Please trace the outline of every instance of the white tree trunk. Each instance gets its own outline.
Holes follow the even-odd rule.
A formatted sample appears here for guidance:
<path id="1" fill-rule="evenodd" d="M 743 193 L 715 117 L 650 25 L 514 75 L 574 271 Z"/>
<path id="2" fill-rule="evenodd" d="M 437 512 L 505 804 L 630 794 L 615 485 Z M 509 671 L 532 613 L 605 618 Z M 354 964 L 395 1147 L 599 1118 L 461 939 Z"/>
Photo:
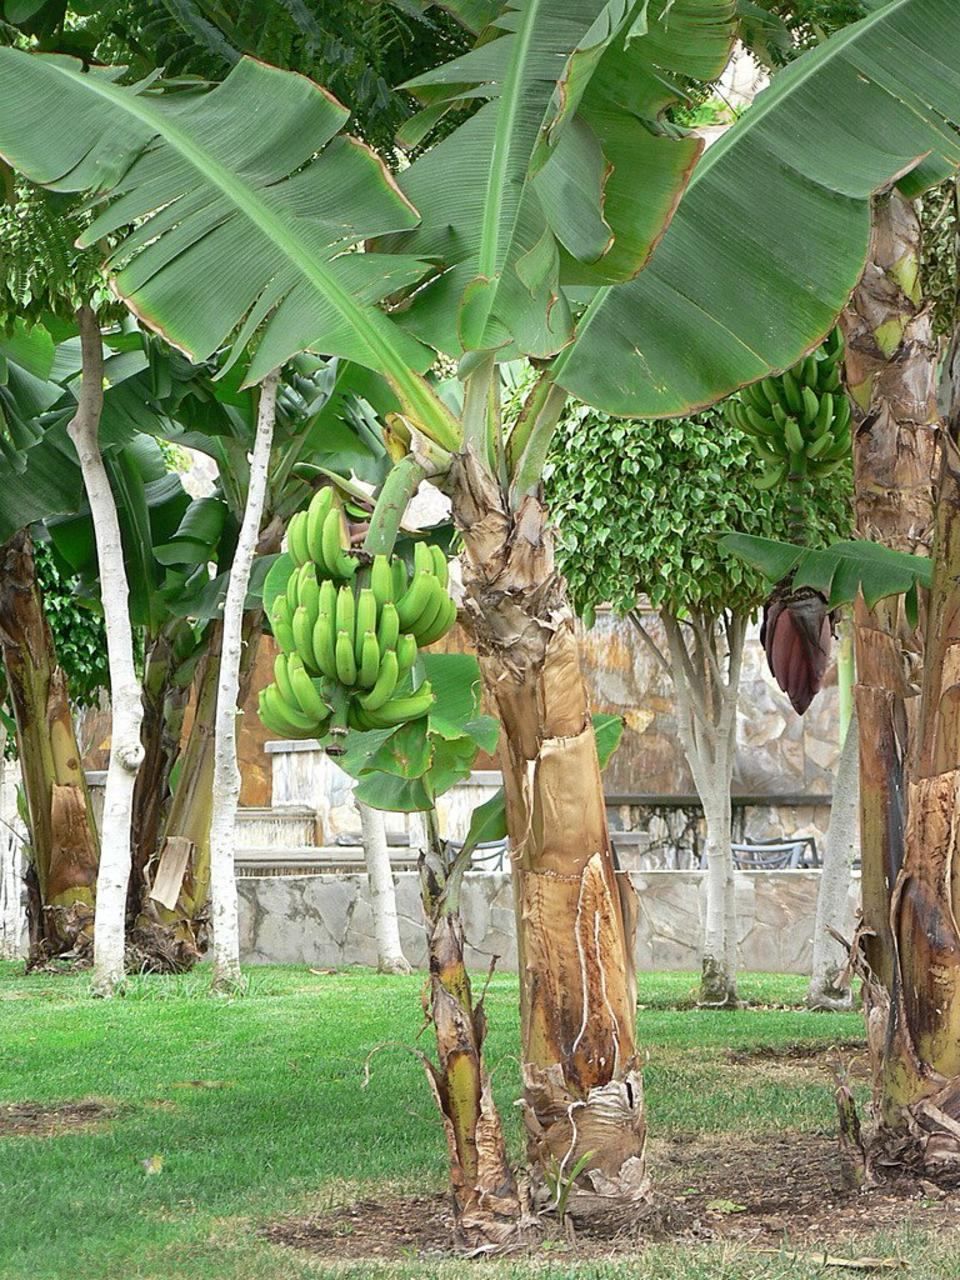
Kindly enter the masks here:
<path id="1" fill-rule="evenodd" d="M 22 944 L 24 931 L 23 874 L 23 844 L 19 822 L 6 803 L 7 766 L 4 755 L 7 737 L 5 726 L 0 722 L 0 960 L 16 960 L 22 958 Z"/>
<path id="2" fill-rule="evenodd" d="M 236 742 L 243 613 L 263 513 L 274 430 L 278 375 L 275 370 L 264 379 L 261 389 L 256 433 L 243 520 L 229 577 L 223 614 L 223 633 L 215 718 L 214 767 L 210 839 L 211 875 L 211 915 L 214 965 L 213 984 L 216 989 L 237 988 L 242 982 L 239 958 L 238 900 L 235 873 L 235 827 L 241 784 Z"/>
<path id="3" fill-rule="evenodd" d="M 403 955 L 399 932 L 394 880 L 391 867 L 383 813 L 359 802 L 358 807 L 362 826 L 363 842 L 377 950 L 379 973 L 410 974 L 411 967 Z"/>
<path id="4" fill-rule="evenodd" d="M 853 923 L 849 897 L 852 866 L 858 841 L 859 791 L 859 757 L 858 722 L 854 711 L 849 724 L 835 775 L 831 812 L 818 894 L 813 947 L 812 973 L 807 1000 L 811 1007 L 825 1009 L 849 1009 L 852 1004 L 852 992 L 848 978 L 843 977 L 847 968 L 847 954 L 831 933 L 831 928 L 844 937 L 851 936 Z"/>
<path id="5" fill-rule="evenodd" d="M 678 704 L 678 730 L 704 812 L 706 832 L 705 848 L 707 863 L 705 923 L 700 1002 L 709 1005 L 737 1005 L 736 982 L 738 930 L 733 855 L 730 793 L 735 752 L 736 712 L 747 618 L 734 614 L 725 620 L 725 659 L 720 658 L 720 623 L 694 618 L 688 628 L 695 640 L 689 646 L 680 621 L 668 614 L 662 615 L 669 645 L 669 660 L 659 655 L 676 688 Z"/>
<path id="6" fill-rule="evenodd" d="M 111 748 L 105 789 L 100 859 L 96 895 L 93 986 L 96 995 L 111 996 L 124 981 L 126 899 L 130 869 L 133 789 L 143 756 L 141 741 L 142 704 L 140 684 L 135 671 L 132 629 L 128 609 L 128 585 L 116 505 L 100 451 L 98 435 L 103 399 L 102 339 L 96 314 L 85 305 L 78 310 L 81 337 L 83 370 L 77 410 L 67 429 L 77 451 L 95 534 L 107 644 L 111 694 Z"/>

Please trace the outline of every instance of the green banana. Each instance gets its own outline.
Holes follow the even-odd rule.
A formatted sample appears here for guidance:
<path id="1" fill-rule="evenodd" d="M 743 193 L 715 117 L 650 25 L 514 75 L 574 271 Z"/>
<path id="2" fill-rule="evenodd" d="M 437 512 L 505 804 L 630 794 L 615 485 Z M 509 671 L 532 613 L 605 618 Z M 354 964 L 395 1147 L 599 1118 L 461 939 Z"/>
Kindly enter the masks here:
<path id="1" fill-rule="evenodd" d="M 390 700 L 377 709 L 364 708 L 368 718 L 378 727 L 390 727 L 417 719 L 427 713 L 435 701 L 430 683 L 426 680 L 415 693 L 406 696 Z"/>
<path id="2" fill-rule="evenodd" d="M 314 717 L 317 722 L 329 716 L 329 709 L 321 698 L 314 683 L 302 662 L 292 663 L 289 669 L 289 677 L 297 701 L 304 714 Z"/>
<path id="3" fill-rule="evenodd" d="M 313 627 L 307 609 L 301 604 L 293 615 L 292 628 L 295 645 L 295 651 L 307 666 L 315 670 L 319 670 L 315 659 L 312 636 Z"/>
<path id="4" fill-rule="evenodd" d="M 400 634 L 396 648 L 400 679 L 414 667 L 418 653 L 418 647 L 415 639 L 411 634 Z"/>
<path id="5" fill-rule="evenodd" d="M 430 550 L 433 561 L 435 575 L 441 587 L 446 591 L 449 581 L 449 564 L 447 558 L 440 547 L 432 543 Z"/>
<path id="6" fill-rule="evenodd" d="M 848 396 L 842 393 L 836 397 L 835 406 L 835 431 L 841 431 L 850 425 L 852 417 L 851 404 Z"/>
<path id="7" fill-rule="evenodd" d="M 287 527 L 287 549 L 297 568 L 306 564 L 310 559 L 310 553 L 308 547 L 306 533 L 306 512 L 297 512 L 291 519 Z"/>
<path id="8" fill-rule="evenodd" d="M 372 689 L 377 681 L 381 663 L 381 653 L 373 630 L 368 630 L 363 634 L 361 648 L 361 656 L 358 666 L 357 682 L 361 688 Z"/>
<path id="9" fill-rule="evenodd" d="M 366 710 L 375 711 L 382 707 L 392 696 L 400 677 L 399 666 L 395 650 L 388 648 L 382 655 L 376 680 L 368 693 L 359 696 L 360 706 Z"/>
<path id="10" fill-rule="evenodd" d="M 343 551 L 342 540 L 342 526 L 341 513 L 335 505 L 327 513 L 322 524 L 320 547 L 322 555 L 322 563 L 326 571 L 327 576 L 334 577 L 340 576 L 339 571 L 339 561 Z"/>
<path id="11" fill-rule="evenodd" d="M 384 555 L 375 555 L 370 573 L 370 587 L 376 600 L 377 606 L 381 608 L 386 604 L 394 600 L 394 588 L 393 577 L 389 558 Z"/>
<path id="12" fill-rule="evenodd" d="M 417 641 L 419 647 L 423 648 L 423 636 L 432 630 L 440 616 L 446 613 L 445 602 L 449 598 L 434 578 L 435 587 L 430 600 L 419 617 L 411 623 L 409 629 Z"/>
<path id="13" fill-rule="evenodd" d="M 769 416 L 769 402 L 758 383 L 753 383 L 742 388 L 740 394 L 743 402 L 762 414 Z"/>
<path id="14" fill-rule="evenodd" d="M 286 588 L 286 601 L 291 619 L 299 603 L 298 589 L 299 571 L 295 569 L 290 575 L 287 581 Z"/>
<path id="15" fill-rule="evenodd" d="M 776 405 L 783 407 L 781 394 L 777 379 L 770 377 L 766 377 L 760 381 L 759 386 L 771 409 Z"/>
<path id="16" fill-rule="evenodd" d="M 798 378 L 802 384 L 811 389 L 816 389 L 818 372 L 817 367 L 818 363 L 816 353 L 812 353 L 806 357 L 798 368 Z"/>
<path id="17" fill-rule="evenodd" d="M 395 648 L 400 632 L 399 616 L 395 605 L 391 600 L 381 607 L 377 631 L 377 638 L 380 649 L 384 651 Z"/>
<path id="18" fill-rule="evenodd" d="M 365 711 L 358 701 L 351 699 L 348 707 L 347 718 L 348 727 L 361 732 L 369 731 L 375 727 L 370 721 Z"/>
<path id="19" fill-rule="evenodd" d="M 324 522 L 334 503 L 334 492 L 332 487 L 326 486 L 315 493 L 307 510 L 306 531 L 306 539 L 310 557 L 316 563 L 323 566 L 322 532 Z"/>
<path id="20" fill-rule="evenodd" d="M 274 663 L 274 680 L 284 700 L 295 704 L 297 700 L 290 682 L 288 671 L 288 660 L 287 655 L 281 653 L 276 656 Z"/>
<path id="21" fill-rule="evenodd" d="M 272 699 L 268 695 L 269 689 L 279 696 L 275 685 L 271 685 L 260 691 L 258 702 L 259 718 L 267 729 L 282 739 L 297 739 L 314 737 L 313 724 L 307 729 L 297 727 L 289 720 L 279 714 Z"/>
<path id="22" fill-rule="evenodd" d="M 457 618 L 457 606 L 451 597 L 446 596 L 432 626 L 418 636 L 418 647 L 424 648 L 434 643 L 441 638 L 451 629 Z"/>
<path id="23" fill-rule="evenodd" d="M 771 425 L 769 416 L 765 417 L 755 410 L 750 406 L 743 406 L 744 416 L 749 426 L 758 436 L 765 437 L 771 434 Z"/>
<path id="24" fill-rule="evenodd" d="M 335 654 L 337 677 L 338 681 L 345 686 L 351 687 L 356 684 L 357 671 L 353 636 L 341 628 L 337 633 L 335 648 Z"/>
<path id="25" fill-rule="evenodd" d="M 801 387 L 801 396 L 804 408 L 802 422 L 803 427 L 810 426 L 816 420 L 820 407 L 820 402 L 818 397 L 809 386 L 805 385 Z"/>
<path id="26" fill-rule="evenodd" d="M 275 602 L 271 618 L 271 624 L 274 636 L 283 652 L 290 653 L 294 651 L 296 647 L 291 625 L 289 609 L 285 597 L 279 596 Z"/>
<path id="27" fill-rule="evenodd" d="M 821 369 L 820 382 L 820 390 L 834 392 L 840 388 L 842 377 L 839 364 L 827 368 L 826 373 Z"/>
<path id="28" fill-rule="evenodd" d="M 398 601 L 407 590 L 409 579 L 406 565 L 401 556 L 394 556 L 391 567 L 393 578 L 393 597 L 394 602 Z"/>
<path id="29" fill-rule="evenodd" d="M 432 573 L 417 572 L 411 584 L 397 603 L 398 616 L 402 630 L 407 631 L 411 629 L 411 624 L 422 615 L 425 605 L 432 599 L 436 581 Z"/>
<path id="30" fill-rule="evenodd" d="M 791 454 L 802 454 L 805 450 L 805 441 L 802 433 L 796 421 L 792 418 L 788 418 L 784 425 L 784 439 L 788 449 Z"/>
<path id="31" fill-rule="evenodd" d="M 328 679 L 337 679 L 337 670 L 335 656 L 335 641 L 336 635 L 335 614 L 321 605 L 313 631 L 312 637 L 313 651 L 317 669 Z"/>
<path id="32" fill-rule="evenodd" d="M 360 589 L 356 602 L 354 627 L 355 655 L 358 665 L 362 662 L 362 653 L 366 632 L 375 632 L 377 616 L 377 601 L 372 590 L 368 588 Z"/>
<path id="33" fill-rule="evenodd" d="M 804 406 L 798 382 L 792 370 L 787 370 L 782 374 L 780 379 L 787 405 L 791 413 L 797 415 L 802 414 Z"/>
<path id="34" fill-rule="evenodd" d="M 307 611 L 311 629 L 316 620 L 319 607 L 320 589 L 316 574 L 316 567 L 312 561 L 307 561 L 300 570 L 297 590 L 299 602 Z"/>
<path id="35" fill-rule="evenodd" d="M 814 461 L 828 450 L 834 443 L 834 436 L 829 432 L 825 432 L 824 434 L 809 444 L 806 449 L 806 455 L 809 460 Z"/>
<path id="36" fill-rule="evenodd" d="M 337 631 L 346 633 L 353 644 L 355 636 L 355 599 L 351 586 L 343 585 L 338 589 L 335 615 L 336 627 Z"/>
<path id="37" fill-rule="evenodd" d="M 414 544 L 414 570 L 415 574 L 419 572 L 434 573 L 435 568 L 429 545 L 424 542 L 418 542 Z"/>
<path id="38" fill-rule="evenodd" d="M 300 710 L 294 705 L 286 702 L 282 697 L 279 690 L 275 684 L 270 684 L 263 691 L 263 702 L 273 719 L 281 724 L 285 722 L 292 728 L 312 734 L 317 725 L 317 717 L 310 716 Z"/>
<path id="39" fill-rule="evenodd" d="M 831 392 L 824 392 L 819 399 L 818 412 L 813 425 L 813 435 L 815 439 L 828 432 L 834 421 L 834 398 Z"/>

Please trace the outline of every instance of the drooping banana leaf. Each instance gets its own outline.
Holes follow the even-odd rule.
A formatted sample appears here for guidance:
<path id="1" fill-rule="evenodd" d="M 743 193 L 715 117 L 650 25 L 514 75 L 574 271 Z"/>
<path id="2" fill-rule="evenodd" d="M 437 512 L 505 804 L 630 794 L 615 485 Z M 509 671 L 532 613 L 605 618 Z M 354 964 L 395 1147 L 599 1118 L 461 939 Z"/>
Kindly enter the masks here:
<path id="1" fill-rule="evenodd" d="M 501 357 L 554 354 L 571 338 L 575 320 L 561 284 L 595 285 L 629 279 L 641 269 L 668 222 L 703 145 L 693 137 L 669 136 L 658 122 L 663 109 L 681 95 L 675 77 L 709 80 L 721 74 L 734 36 L 733 3 L 723 0 L 515 0 L 502 8 L 475 49 L 404 86 L 425 96 L 431 121 L 446 102 L 484 101 L 468 120 L 399 176 L 400 185 L 422 216 L 420 226 L 388 243 L 392 248 L 434 261 L 444 269 L 416 295 L 402 319 L 417 335 L 451 356 L 466 350 L 498 350 Z"/>
<path id="2" fill-rule="evenodd" d="M 377 157 L 361 143 L 339 134 L 349 112 L 309 79 L 244 58 L 212 92 L 161 93 L 150 83 L 121 87 L 118 68 L 86 68 L 75 59 L 0 49 L 0 153 L 32 180 L 63 191 L 87 191 L 113 199 L 83 237 L 89 245 L 110 234 L 120 239 L 107 260 L 115 287 L 139 317 L 196 360 L 206 359 L 227 340 L 235 337 L 238 354 L 263 326 L 247 379 L 252 383 L 306 348 L 346 356 L 388 376 L 412 420 L 425 423 L 440 442 L 454 448 L 460 438 L 456 425 L 418 373 L 432 362 L 429 350 L 394 324 L 375 304 L 424 275 L 425 265 L 410 257 L 353 252 L 362 240 L 413 226 L 418 217 Z"/>
<path id="3" fill-rule="evenodd" d="M 556 378 L 570 393 L 612 414 L 650 416 L 687 414 L 774 370 L 783 370 L 816 345 L 833 323 L 861 274 L 869 248 L 871 195 L 908 173 L 903 189 L 914 194 L 960 165 L 960 4 L 952 0 L 896 0 L 837 34 L 775 76 L 771 86 L 701 160 L 676 213 L 648 268 L 634 281 L 598 294 L 580 324 L 577 341 L 557 359 Z"/>

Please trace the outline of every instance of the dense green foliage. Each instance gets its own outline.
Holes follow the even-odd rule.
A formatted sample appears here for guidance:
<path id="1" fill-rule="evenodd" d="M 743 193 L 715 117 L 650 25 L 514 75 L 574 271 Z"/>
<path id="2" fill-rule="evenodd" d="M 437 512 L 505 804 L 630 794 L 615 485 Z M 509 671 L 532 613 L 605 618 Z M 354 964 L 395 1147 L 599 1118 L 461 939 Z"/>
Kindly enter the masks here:
<path id="1" fill-rule="evenodd" d="M 106 1005 L 89 997 L 86 977 L 22 975 L 11 965 L 0 965 L 0 1100 L 46 1104 L 97 1098 L 113 1112 L 99 1124 L 47 1137 L 0 1136 L 0 1192 L 15 1211 L 0 1215 L 1 1280 L 111 1280 L 134 1275 L 151 1280 L 283 1280 L 332 1273 L 308 1253 L 271 1246 L 257 1231 L 285 1214 L 305 1214 L 372 1195 L 429 1195 L 444 1188 L 445 1142 L 419 1062 L 395 1042 L 412 1046 L 423 1021 L 418 999 L 423 975 L 387 979 L 359 969 L 327 974 L 297 968 L 249 970 L 250 992 L 243 1000 L 210 1000 L 205 977 L 131 979 L 126 999 Z M 743 1067 L 727 1057 L 732 1050 L 802 1043 L 821 1047 L 863 1037 L 860 1015 L 820 1015 L 801 1009 L 804 979 L 746 975 L 741 992 L 764 1007 L 722 1012 L 683 1008 L 696 989 L 693 974 L 640 974 L 639 1038 L 652 1059 L 644 1075 L 655 1138 L 703 1132 L 816 1133 L 834 1125 L 831 1081 L 812 1072 L 762 1075 L 748 1092 L 739 1084 Z M 493 1085 L 515 1155 L 520 1156 L 519 1067 L 514 1056 L 518 984 L 514 975 L 496 974 L 486 994 Z M 550 1277 L 540 1266 L 559 1263 L 552 1280 L 590 1276 L 577 1259 L 543 1259 L 492 1263 L 487 1277 Z M 675 1248 L 666 1245 L 651 1276 L 717 1277 L 715 1256 L 690 1253 L 692 1272 L 677 1268 Z M 410 1260 L 410 1276 L 430 1277 L 434 1264 L 418 1257 Z M 365 1059 L 384 1041 L 394 1045 L 372 1057 L 370 1085 L 363 1087 Z M 150 1177 L 141 1164 L 156 1154 L 163 1158 L 162 1172 Z M 722 1270 L 730 1280 L 758 1273 Z M 447 1274 L 464 1276 L 462 1259 Z M 697 1256 L 715 1269 L 700 1272 Z"/>
<path id="2" fill-rule="evenodd" d="M 58 660 L 67 675 L 71 701 L 81 707 L 97 704 L 101 691 L 110 688 L 104 625 L 98 600 L 91 598 L 78 577 L 67 574 L 47 543 L 39 542 L 35 548 L 37 574 L 43 597 L 44 611 L 52 632 Z"/>
<path id="3" fill-rule="evenodd" d="M 741 38 L 758 60 L 773 68 L 784 65 L 806 49 L 818 43 L 836 31 L 864 17 L 877 5 L 876 0 L 738 0 L 738 10 L 741 20 Z"/>
<path id="4" fill-rule="evenodd" d="M 32 47 L 71 54 L 92 61 L 130 66 L 132 76 L 144 76 L 160 66 L 167 78 L 190 77 L 219 81 L 243 55 L 252 55 L 274 65 L 299 71 L 326 87 L 354 113 L 351 128 L 379 150 L 391 153 L 395 131 L 411 113 L 410 99 L 395 86 L 442 60 L 454 57 L 469 45 L 467 34 L 440 6 L 422 14 L 414 3 L 342 3 L 338 0 L 79 0 L 7 1 L 0 4 L 0 42 L 28 43 Z"/>
<path id="5" fill-rule="evenodd" d="M 713 617 L 726 608 L 749 612 L 765 598 L 768 588 L 761 576 L 717 545 L 721 534 L 734 531 L 772 537 L 787 537 L 790 515 L 784 489 L 760 492 L 750 482 L 761 473 L 748 439 L 725 423 L 718 409 L 666 423 L 619 421 L 582 406 L 569 409 L 556 437 L 548 469 L 547 493 L 560 530 L 558 557 L 578 612 L 608 602 L 620 613 L 631 609 L 640 595 L 676 613 L 694 607 Z M 846 465 L 819 482 L 809 512 L 810 546 L 844 537 L 851 528 L 851 472 Z"/>

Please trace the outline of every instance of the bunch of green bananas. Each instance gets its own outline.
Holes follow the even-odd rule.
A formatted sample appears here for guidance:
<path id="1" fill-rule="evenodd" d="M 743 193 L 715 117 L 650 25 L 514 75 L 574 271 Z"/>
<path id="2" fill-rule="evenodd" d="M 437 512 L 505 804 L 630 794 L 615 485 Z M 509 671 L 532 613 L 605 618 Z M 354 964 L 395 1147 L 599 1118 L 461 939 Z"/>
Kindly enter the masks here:
<path id="1" fill-rule="evenodd" d="M 843 353 L 843 338 L 836 327 L 818 350 L 779 376 L 769 377 L 743 388 L 738 398 L 727 400 L 723 409 L 728 422 L 750 438 L 753 448 L 765 464 L 762 477 L 756 482 L 758 489 L 771 489 L 791 476 L 817 478 L 831 474 L 849 454 L 852 436 L 850 402 L 842 386 L 840 364 Z"/>
<path id="2" fill-rule="evenodd" d="M 288 550 L 297 567 L 288 579 L 286 593 L 276 597 L 270 619 L 281 651 L 275 662 L 274 681 L 260 694 L 260 717 L 268 729 L 288 738 L 318 738 L 330 733 L 392 727 L 423 716 L 435 701 L 429 681 L 412 690 L 410 679 L 419 650 L 444 636 L 456 620 L 457 606 L 448 593 L 448 565 L 440 548 L 416 543 L 412 578 L 403 559 L 379 554 L 361 567 L 361 558 L 348 553 L 342 542 L 342 517 L 329 489 L 316 494 L 308 511 L 294 517 L 288 529 Z"/>

